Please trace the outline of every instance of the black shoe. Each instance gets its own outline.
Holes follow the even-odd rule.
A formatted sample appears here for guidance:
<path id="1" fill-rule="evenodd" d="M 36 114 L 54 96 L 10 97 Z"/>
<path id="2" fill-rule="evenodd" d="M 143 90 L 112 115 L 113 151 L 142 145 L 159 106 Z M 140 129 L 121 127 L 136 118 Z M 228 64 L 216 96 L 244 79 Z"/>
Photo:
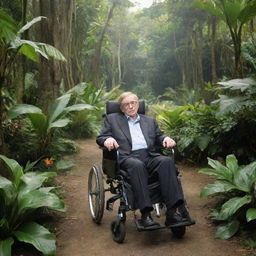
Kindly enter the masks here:
<path id="1" fill-rule="evenodd" d="M 168 227 L 175 227 L 186 226 L 186 225 L 183 218 L 177 213 L 175 213 L 171 215 L 167 215 L 166 218 L 165 225 Z"/>
<path id="2" fill-rule="evenodd" d="M 142 216 L 141 221 L 141 223 L 145 228 L 155 226 L 159 226 L 160 224 L 154 221 L 150 215 L 146 215 L 148 216 Z"/>

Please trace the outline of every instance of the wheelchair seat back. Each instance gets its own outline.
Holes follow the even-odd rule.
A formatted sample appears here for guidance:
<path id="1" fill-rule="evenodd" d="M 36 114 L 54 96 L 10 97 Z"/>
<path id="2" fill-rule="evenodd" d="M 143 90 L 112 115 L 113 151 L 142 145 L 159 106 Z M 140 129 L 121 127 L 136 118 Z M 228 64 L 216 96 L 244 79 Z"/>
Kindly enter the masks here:
<path id="1" fill-rule="evenodd" d="M 108 151 L 107 149 L 103 149 L 102 167 L 103 171 L 107 176 L 109 178 L 113 178 L 113 179 L 117 177 L 119 173 L 118 159 L 117 152 L 116 150 Z M 115 101 L 107 101 L 106 106 L 106 112 L 105 116 L 112 113 L 122 113 L 121 111 L 119 102 Z M 145 103 L 143 100 L 139 100 L 139 106 L 138 113 L 141 114 L 145 114 Z"/>

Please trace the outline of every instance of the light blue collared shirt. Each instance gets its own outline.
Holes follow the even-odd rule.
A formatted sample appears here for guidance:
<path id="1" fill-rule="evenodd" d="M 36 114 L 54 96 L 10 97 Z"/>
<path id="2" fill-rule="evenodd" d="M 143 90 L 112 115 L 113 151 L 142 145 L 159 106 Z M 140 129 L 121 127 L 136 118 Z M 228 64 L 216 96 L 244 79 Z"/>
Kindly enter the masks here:
<path id="1" fill-rule="evenodd" d="M 146 141 L 141 129 L 140 124 L 140 117 L 138 114 L 136 120 L 134 120 L 130 117 L 126 115 L 128 122 L 129 127 L 132 141 L 132 151 L 141 149 L 145 149 L 148 148 Z"/>

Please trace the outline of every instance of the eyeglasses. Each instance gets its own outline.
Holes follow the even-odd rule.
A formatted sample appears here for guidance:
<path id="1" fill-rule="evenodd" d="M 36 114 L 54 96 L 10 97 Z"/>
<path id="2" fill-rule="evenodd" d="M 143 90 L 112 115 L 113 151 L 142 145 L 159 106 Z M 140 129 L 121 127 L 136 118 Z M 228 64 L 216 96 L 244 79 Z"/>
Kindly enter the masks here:
<path id="1" fill-rule="evenodd" d="M 134 107 L 137 105 L 138 101 L 132 101 L 128 103 L 123 103 L 121 104 L 123 108 L 126 108 L 126 110 L 129 106 Z"/>

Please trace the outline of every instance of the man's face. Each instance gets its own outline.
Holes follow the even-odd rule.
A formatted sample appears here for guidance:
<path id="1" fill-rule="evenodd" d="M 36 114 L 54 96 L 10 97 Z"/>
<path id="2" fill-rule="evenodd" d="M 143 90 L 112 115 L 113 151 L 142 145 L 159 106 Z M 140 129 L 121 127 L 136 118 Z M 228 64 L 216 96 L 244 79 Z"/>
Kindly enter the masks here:
<path id="1" fill-rule="evenodd" d="M 133 96 L 128 96 L 124 98 L 121 103 L 121 111 L 125 114 L 131 117 L 136 117 L 139 106 L 138 100 Z"/>

